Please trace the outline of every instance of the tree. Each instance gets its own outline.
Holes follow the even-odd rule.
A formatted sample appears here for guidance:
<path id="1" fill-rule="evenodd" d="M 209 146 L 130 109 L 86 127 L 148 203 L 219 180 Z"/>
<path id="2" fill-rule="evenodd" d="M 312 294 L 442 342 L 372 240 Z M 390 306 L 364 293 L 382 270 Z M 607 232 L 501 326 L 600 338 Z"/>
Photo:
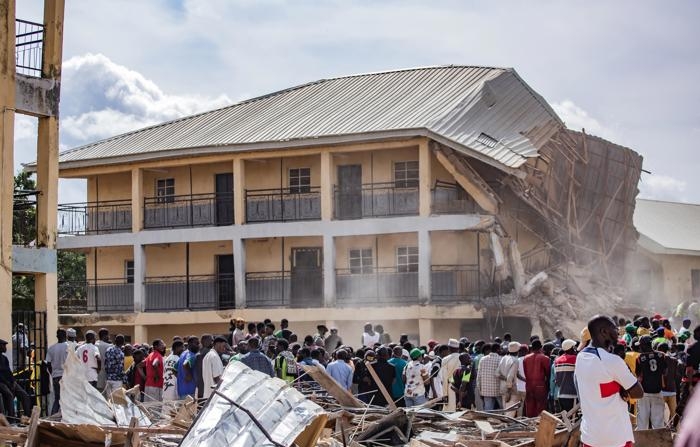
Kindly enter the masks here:
<path id="1" fill-rule="evenodd" d="M 13 245 L 32 246 L 36 240 L 36 184 L 30 173 L 24 172 L 19 172 L 14 179 L 13 228 Z M 73 298 L 81 294 L 75 290 L 83 288 L 75 286 L 84 284 L 86 259 L 84 254 L 70 251 L 59 251 L 57 255 L 57 273 L 59 285 L 59 300 L 67 298 Z M 33 310 L 35 292 L 33 275 L 13 275 L 13 310 Z"/>

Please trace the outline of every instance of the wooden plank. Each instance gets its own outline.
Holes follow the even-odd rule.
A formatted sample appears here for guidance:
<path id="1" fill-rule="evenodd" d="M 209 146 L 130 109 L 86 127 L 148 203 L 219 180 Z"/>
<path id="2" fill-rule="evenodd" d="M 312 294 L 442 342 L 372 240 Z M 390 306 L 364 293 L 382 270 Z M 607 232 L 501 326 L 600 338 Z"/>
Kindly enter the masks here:
<path id="1" fill-rule="evenodd" d="M 0 413 L 0 426 L 2 426 L 9 427 L 10 425 L 9 423 L 4 415 Z"/>
<path id="2" fill-rule="evenodd" d="M 316 366 L 303 365 L 304 371 L 308 374 L 332 396 L 336 399 L 341 406 L 352 408 L 362 408 L 366 406 L 349 392 L 342 387 L 322 369 Z"/>
<path id="3" fill-rule="evenodd" d="M 38 444 L 38 425 L 41 408 L 36 405 L 32 410 L 30 421 L 27 431 L 27 440 L 24 447 L 36 447 Z"/>
<path id="4" fill-rule="evenodd" d="M 560 422 L 558 418 L 546 411 L 543 411 L 540 416 L 540 420 L 537 431 L 535 435 L 535 447 L 550 447 L 553 445 L 555 432 L 557 424 Z"/>
<path id="5" fill-rule="evenodd" d="M 138 418 L 132 417 L 130 421 L 129 427 L 126 436 L 125 447 L 138 447 L 140 444 L 140 438 L 138 433 L 133 430 L 136 427 L 138 427 Z"/>
<path id="6" fill-rule="evenodd" d="M 388 404 L 389 409 L 393 411 L 397 409 L 397 407 L 393 400 L 393 398 L 389 392 L 386 389 L 372 366 L 369 362 L 364 362 L 368 370 L 379 390 L 381 392 Z"/>

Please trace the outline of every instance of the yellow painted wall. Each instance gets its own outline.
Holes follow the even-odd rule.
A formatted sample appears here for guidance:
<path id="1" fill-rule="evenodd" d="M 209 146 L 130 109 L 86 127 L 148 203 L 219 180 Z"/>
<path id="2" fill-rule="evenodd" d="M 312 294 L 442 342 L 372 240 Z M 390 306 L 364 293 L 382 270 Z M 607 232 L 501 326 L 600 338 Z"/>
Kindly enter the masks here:
<path id="1" fill-rule="evenodd" d="M 253 239 L 245 241 L 246 247 L 246 272 L 257 272 L 278 271 L 282 271 L 282 247 L 281 238 L 268 238 L 264 239 Z M 322 237 L 295 237 L 293 238 L 285 238 L 284 243 L 285 256 L 284 259 L 284 270 L 287 271 L 291 269 L 291 256 L 292 248 L 301 247 L 323 247 Z"/>
<path id="2" fill-rule="evenodd" d="M 89 178 L 87 182 L 87 202 L 118 200 L 131 200 L 131 172 L 120 173 L 102 175 L 98 178 L 94 176 Z"/>
<path id="3" fill-rule="evenodd" d="M 337 185 L 337 167 L 343 165 L 362 164 L 362 183 L 380 183 L 393 181 L 394 162 L 401 161 L 418 161 L 418 147 L 408 147 L 408 148 L 384 150 L 380 150 L 369 152 L 358 152 L 333 154 L 332 182 Z"/>
<path id="4" fill-rule="evenodd" d="M 215 192 L 215 184 L 216 174 L 232 173 L 233 167 L 232 168 L 233 162 L 229 163 L 219 163 L 211 164 L 193 165 L 191 166 L 192 174 L 192 190 L 193 194 L 211 193 Z M 189 182 L 189 172 L 187 181 Z"/>
<path id="5" fill-rule="evenodd" d="M 402 246 L 418 246 L 417 233 L 398 233 L 396 234 L 369 236 L 357 236 L 339 237 L 335 238 L 336 254 L 336 268 L 341 269 L 345 269 L 349 268 L 349 250 L 354 249 L 371 248 L 374 258 L 374 267 L 396 267 L 396 248 Z"/>
<path id="6" fill-rule="evenodd" d="M 271 189 L 289 186 L 289 170 L 295 168 L 311 168 L 311 186 L 320 186 L 320 155 L 314 155 L 312 156 L 292 156 L 284 158 L 249 160 L 245 162 L 245 181 L 246 189 L 252 190 L 257 189 Z M 280 182 L 280 174 L 281 176 L 281 185 Z"/>
<path id="7" fill-rule="evenodd" d="M 465 231 L 434 231 L 430 233 L 431 239 L 431 265 L 460 265 L 477 264 L 477 233 Z"/>
<path id="8" fill-rule="evenodd" d="M 125 246 L 123 247 L 106 247 L 97 249 L 97 279 L 120 279 L 125 278 L 125 262 L 128 260 L 133 260 L 133 250 L 131 246 Z M 86 260 L 86 277 L 89 281 L 95 278 L 95 249 L 87 251 Z"/>
<path id="9" fill-rule="evenodd" d="M 431 188 L 435 184 L 437 180 L 450 183 L 456 183 L 454 178 L 437 159 L 437 158 L 431 150 Z"/>
<path id="10" fill-rule="evenodd" d="M 178 276 L 186 274 L 186 244 L 159 244 L 146 246 L 146 276 Z M 215 274 L 217 270 L 216 255 L 232 255 L 232 241 L 214 241 L 201 243 L 190 243 L 189 256 L 190 275 L 208 275 Z"/>
<path id="11" fill-rule="evenodd" d="M 172 178 L 175 180 L 175 195 L 187 195 L 194 191 L 194 175 L 193 173 L 192 192 L 190 188 L 190 182 L 189 167 L 185 166 L 181 167 L 169 167 L 165 166 L 162 168 L 143 171 L 143 190 L 144 196 L 148 198 L 156 196 L 156 180 Z"/>

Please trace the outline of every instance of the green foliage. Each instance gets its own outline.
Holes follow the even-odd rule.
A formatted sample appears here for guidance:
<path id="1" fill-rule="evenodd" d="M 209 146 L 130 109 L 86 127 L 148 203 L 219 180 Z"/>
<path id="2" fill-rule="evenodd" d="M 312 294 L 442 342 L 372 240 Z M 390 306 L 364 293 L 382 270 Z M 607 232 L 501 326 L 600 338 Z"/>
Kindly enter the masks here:
<path id="1" fill-rule="evenodd" d="M 36 184 L 30 173 L 24 172 L 19 172 L 14 179 L 14 185 L 15 197 L 13 207 L 13 244 L 27 246 L 36 239 L 36 196 L 32 195 L 25 195 L 24 191 L 32 191 L 36 189 Z"/>

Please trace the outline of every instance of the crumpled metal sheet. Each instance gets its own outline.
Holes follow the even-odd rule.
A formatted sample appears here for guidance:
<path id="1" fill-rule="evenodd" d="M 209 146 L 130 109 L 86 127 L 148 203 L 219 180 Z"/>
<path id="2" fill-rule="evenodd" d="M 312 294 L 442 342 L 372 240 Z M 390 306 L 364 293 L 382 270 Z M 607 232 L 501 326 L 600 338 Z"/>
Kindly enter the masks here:
<path id="1" fill-rule="evenodd" d="M 290 446 L 299 435 L 320 416 L 325 414 L 324 410 L 281 380 L 253 370 L 239 362 L 230 362 L 222 376 L 222 381 L 217 390 L 227 398 L 214 393 L 179 446 L 184 447 L 215 447 L 230 446 L 235 447 L 274 446 L 246 412 L 229 402 L 226 398 L 249 411 L 268 433 L 275 443 Z"/>
<path id="2" fill-rule="evenodd" d="M 67 358 L 64 367 L 64 373 L 61 380 L 61 394 L 60 399 L 62 422 L 72 424 L 85 424 L 115 426 L 128 426 L 131 418 L 137 416 L 140 426 L 149 426 L 151 422 L 132 401 L 125 396 L 124 391 L 115 392 L 122 398 L 115 400 L 113 404 L 107 401 L 104 396 L 87 381 L 85 371 L 85 366 L 77 356 L 74 350 L 69 348 Z"/>

